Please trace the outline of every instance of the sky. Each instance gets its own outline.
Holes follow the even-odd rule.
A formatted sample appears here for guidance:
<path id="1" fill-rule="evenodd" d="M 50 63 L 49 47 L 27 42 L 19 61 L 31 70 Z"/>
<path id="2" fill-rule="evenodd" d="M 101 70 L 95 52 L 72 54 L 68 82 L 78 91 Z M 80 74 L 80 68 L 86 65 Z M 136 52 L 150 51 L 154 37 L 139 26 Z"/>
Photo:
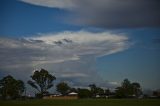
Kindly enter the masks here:
<path id="1" fill-rule="evenodd" d="M 94 83 L 101 87 L 113 88 L 119 86 L 124 79 L 127 78 L 132 82 L 139 82 L 143 88 L 150 89 L 159 89 L 160 87 L 159 81 L 160 71 L 160 0 L 80 0 L 0 0 L 0 75 L 0 79 L 9 74 L 12 75 L 18 79 L 21 79 L 25 81 L 29 80 L 34 71 L 38 69 L 44 68 L 57 77 L 57 82 L 66 81 L 73 87 L 79 87 L 88 86 L 88 84 Z"/>

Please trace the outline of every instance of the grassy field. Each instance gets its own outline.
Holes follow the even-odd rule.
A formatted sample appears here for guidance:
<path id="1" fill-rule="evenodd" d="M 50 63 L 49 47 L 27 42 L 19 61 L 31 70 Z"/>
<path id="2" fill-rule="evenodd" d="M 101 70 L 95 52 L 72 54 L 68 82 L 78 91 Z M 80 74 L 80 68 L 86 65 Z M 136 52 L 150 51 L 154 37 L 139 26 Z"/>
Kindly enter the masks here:
<path id="1" fill-rule="evenodd" d="M 101 100 L 91 99 L 89 100 L 86 99 L 82 100 L 34 100 L 18 101 L 0 101 L 0 106 L 160 106 L 160 99 L 143 99 L 139 100 L 133 99 L 115 99 Z"/>

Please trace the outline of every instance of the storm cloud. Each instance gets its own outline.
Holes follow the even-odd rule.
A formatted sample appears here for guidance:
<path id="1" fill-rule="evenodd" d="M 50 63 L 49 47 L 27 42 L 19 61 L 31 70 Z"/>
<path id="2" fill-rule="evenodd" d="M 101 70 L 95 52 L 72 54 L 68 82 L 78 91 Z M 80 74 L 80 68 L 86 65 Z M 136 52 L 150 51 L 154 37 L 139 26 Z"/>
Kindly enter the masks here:
<path id="1" fill-rule="evenodd" d="M 72 85 L 76 86 L 86 84 L 93 82 L 102 83 L 103 81 L 98 74 L 95 66 L 96 58 L 126 50 L 130 45 L 128 41 L 128 37 L 123 34 L 114 34 L 106 32 L 99 32 L 95 33 L 86 31 L 71 32 L 68 31 L 64 32 L 49 34 L 42 34 L 38 36 L 17 39 L 7 38 L 0 38 L 0 58 L 1 60 L 0 65 L 0 69 L 3 74 L 10 74 L 22 79 L 28 79 L 35 69 L 45 68 L 51 73 L 53 74 L 59 79 L 64 81 L 65 80 L 72 82 Z M 112 85 L 108 83 L 110 86 Z"/>
<path id="2" fill-rule="evenodd" d="M 96 27 L 109 28 L 128 28 L 147 27 L 160 27 L 160 1 L 158 0 L 19 0 L 21 1 L 32 4 L 40 6 L 43 6 L 51 8 L 58 8 L 67 10 L 73 12 L 73 13 L 68 22 L 78 25 L 84 25 Z"/>

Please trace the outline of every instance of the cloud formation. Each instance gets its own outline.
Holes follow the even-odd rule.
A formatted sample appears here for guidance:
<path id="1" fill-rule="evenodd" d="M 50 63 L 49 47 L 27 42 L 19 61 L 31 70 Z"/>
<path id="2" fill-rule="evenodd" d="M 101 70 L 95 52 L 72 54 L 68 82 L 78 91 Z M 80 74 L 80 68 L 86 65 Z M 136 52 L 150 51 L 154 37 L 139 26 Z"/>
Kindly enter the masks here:
<path id="1" fill-rule="evenodd" d="M 77 84 L 87 84 L 90 82 L 101 82 L 102 80 L 98 75 L 96 70 L 95 65 L 96 58 L 107 55 L 123 51 L 129 47 L 128 38 L 128 37 L 123 34 L 113 34 L 106 32 L 98 32 L 96 33 L 84 31 L 72 32 L 67 31 L 65 32 L 49 34 L 41 34 L 40 36 L 36 37 L 24 38 L 18 39 L 4 38 L 0 38 L 0 57 L 1 61 L 0 66 L 0 70 L 7 71 L 6 73 L 16 73 L 15 75 L 18 73 L 20 77 L 25 78 L 24 76 L 30 77 L 28 76 L 31 75 L 33 69 L 40 68 L 44 68 L 48 70 L 62 80 L 68 80 L 74 82 L 75 86 L 77 86 Z"/>
<path id="2" fill-rule="evenodd" d="M 110 0 L 19 0 L 21 1 L 32 4 L 40 6 L 43 6 L 52 8 L 56 8 L 65 9 L 74 12 L 74 16 L 70 18 L 74 24 L 81 25 L 86 25 L 98 27 L 109 28 L 128 28 L 147 27 L 160 27 L 160 1 L 158 0 Z"/>

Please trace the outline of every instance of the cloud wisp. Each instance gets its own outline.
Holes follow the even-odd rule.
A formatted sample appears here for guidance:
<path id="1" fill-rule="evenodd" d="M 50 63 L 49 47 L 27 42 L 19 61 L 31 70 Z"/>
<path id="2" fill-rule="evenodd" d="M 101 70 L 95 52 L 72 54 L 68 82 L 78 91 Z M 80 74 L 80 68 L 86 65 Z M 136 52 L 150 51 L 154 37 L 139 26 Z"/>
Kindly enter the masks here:
<path id="1" fill-rule="evenodd" d="M 84 82 L 86 83 L 90 81 L 96 82 L 101 80 L 101 79 L 98 75 L 95 66 L 95 59 L 99 57 L 123 51 L 129 47 L 128 38 L 128 37 L 123 34 L 113 34 L 106 32 L 98 32 L 96 33 L 84 31 L 72 32 L 67 31 L 65 32 L 50 34 L 43 34 L 37 37 L 24 38 L 20 39 L 2 38 L 0 38 L 0 56 L 1 62 L 0 66 L 1 70 L 6 70 L 11 73 L 15 73 L 16 72 L 12 70 L 16 70 L 22 76 L 31 74 L 33 69 L 38 68 L 45 68 L 60 78 L 65 79 L 71 80 L 77 83 Z"/>
<path id="2" fill-rule="evenodd" d="M 73 12 L 74 14 L 72 18 L 71 16 L 72 23 L 79 25 L 86 25 L 98 27 L 107 28 L 128 28 L 147 27 L 160 27 L 160 1 L 158 0 L 147 0 L 149 1 L 143 0 L 19 0 L 21 1 L 32 4 L 51 8 L 58 8 L 68 10 Z"/>

